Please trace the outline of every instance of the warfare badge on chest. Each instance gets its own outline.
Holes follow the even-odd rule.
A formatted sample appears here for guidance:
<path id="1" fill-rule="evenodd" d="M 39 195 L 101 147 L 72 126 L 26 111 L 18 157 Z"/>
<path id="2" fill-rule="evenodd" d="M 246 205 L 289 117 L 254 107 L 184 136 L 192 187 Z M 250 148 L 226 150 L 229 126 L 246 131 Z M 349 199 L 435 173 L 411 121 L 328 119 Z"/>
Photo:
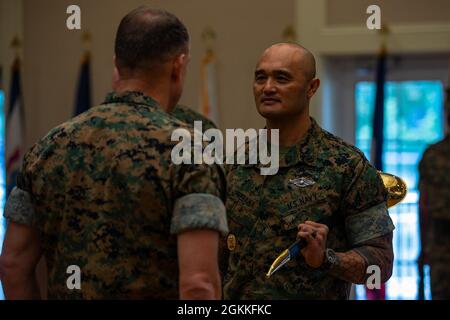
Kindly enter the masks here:
<path id="1" fill-rule="evenodd" d="M 297 177 L 299 178 L 290 179 L 289 181 L 289 185 L 296 188 L 302 188 L 310 186 L 315 184 L 315 181 L 307 177 Z"/>

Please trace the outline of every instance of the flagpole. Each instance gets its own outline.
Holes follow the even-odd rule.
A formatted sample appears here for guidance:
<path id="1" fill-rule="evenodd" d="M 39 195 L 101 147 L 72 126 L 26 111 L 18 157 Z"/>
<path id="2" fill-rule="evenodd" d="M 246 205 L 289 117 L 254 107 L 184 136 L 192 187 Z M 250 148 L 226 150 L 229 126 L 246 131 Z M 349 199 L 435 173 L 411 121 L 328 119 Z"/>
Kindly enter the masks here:
<path id="1" fill-rule="evenodd" d="M 204 28 L 204 29 L 201 35 L 202 41 L 206 49 L 203 59 L 202 57 L 200 72 L 201 77 L 200 100 L 200 110 L 203 115 L 218 125 L 220 116 L 219 115 L 217 85 L 216 56 L 214 48 L 216 39 L 216 33 L 212 27 L 208 26 Z"/>
<path id="2" fill-rule="evenodd" d="M 10 46 L 14 51 L 15 52 L 14 57 L 15 55 L 13 62 L 11 70 L 13 75 L 16 71 L 19 75 L 20 74 L 21 64 L 21 56 L 22 42 L 18 35 L 15 35 L 11 42 Z M 24 113 L 22 107 L 22 112 L 20 112 L 20 117 L 21 125 L 25 123 Z M 20 131 L 22 132 L 22 137 L 24 137 L 25 136 L 24 127 L 21 127 Z M 21 95 L 20 99 L 24 99 L 20 88 L 20 95 Z M 18 87 L 21 88 L 21 84 L 19 80 Z M 9 81 L 13 81 L 12 77 Z M 11 99 L 11 96 L 8 98 Z M 9 109 L 8 112 L 10 111 Z"/>
<path id="3" fill-rule="evenodd" d="M 88 110 L 91 106 L 91 81 L 90 62 L 91 56 L 90 51 L 92 36 L 89 31 L 84 31 L 81 36 L 81 44 L 84 49 L 84 53 L 82 54 L 77 84 L 75 96 L 74 115 L 76 116 Z"/>

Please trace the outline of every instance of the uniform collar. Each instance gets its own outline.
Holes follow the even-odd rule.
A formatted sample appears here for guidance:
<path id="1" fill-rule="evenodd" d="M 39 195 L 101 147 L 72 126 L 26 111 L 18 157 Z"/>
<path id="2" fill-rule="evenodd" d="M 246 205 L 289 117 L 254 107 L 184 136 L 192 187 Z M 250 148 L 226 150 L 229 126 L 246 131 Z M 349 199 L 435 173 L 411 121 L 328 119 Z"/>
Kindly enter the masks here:
<path id="1" fill-rule="evenodd" d="M 306 164 L 311 166 L 315 164 L 317 158 L 318 148 L 322 139 L 323 134 L 322 130 L 314 119 L 310 117 L 311 123 L 310 127 L 302 139 L 295 145 L 290 147 L 284 148 L 280 148 L 280 152 L 279 167 L 290 167 L 300 163 Z"/>
<path id="2" fill-rule="evenodd" d="M 323 137 L 323 130 L 312 117 L 311 120 L 311 125 L 310 127 L 304 136 L 296 145 L 285 148 L 280 148 L 279 157 L 279 166 L 280 168 L 293 166 L 299 163 L 305 164 L 310 166 L 314 166 L 316 162 L 318 154 L 318 149 Z M 248 164 L 248 148 L 249 144 L 248 141 L 245 145 L 246 151 L 246 164 L 241 166 L 250 167 L 254 166 L 258 168 L 264 167 L 261 163 L 253 164 Z"/>
<path id="3" fill-rule="evenodd" d="M 126 104 L 138 106 L 145 106 L 153 108 L 158 108 L 159 104 L 152 98 L 143 94 L 142 92 L 134 91 L 127 91 L 123 92 L 112 92 L 108 93 L 103 104 Z"/>

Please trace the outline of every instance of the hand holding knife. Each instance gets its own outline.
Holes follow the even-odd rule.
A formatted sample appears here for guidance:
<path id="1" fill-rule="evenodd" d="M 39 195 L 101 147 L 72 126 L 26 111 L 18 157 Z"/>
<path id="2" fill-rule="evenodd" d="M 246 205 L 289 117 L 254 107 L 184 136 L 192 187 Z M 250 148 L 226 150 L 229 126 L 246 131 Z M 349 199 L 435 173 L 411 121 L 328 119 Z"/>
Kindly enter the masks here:
<path id="1" fill-rule="evenodd" d="M 400 178 L 394 175 L 388 174 L 383 172 L 379 172 L 381 178 L 388 192 L 387 207 L 389 208 L 394 206 L 400 202 L 404 199 L 407 193 L 407 187 L 405 182 Z M 284 265 L 300 253 L 301 250 L 306 247 L 308 243 L 305 239 L 301 238 L 295 242 L 287 249 L 283 251 L 281 255 L 280 255 L 275 259 L 266 275 L 266 278 L 269 278 L 278 270 Z M 316 234 L 313 232 L 311 237 L 316 238 Z"/>

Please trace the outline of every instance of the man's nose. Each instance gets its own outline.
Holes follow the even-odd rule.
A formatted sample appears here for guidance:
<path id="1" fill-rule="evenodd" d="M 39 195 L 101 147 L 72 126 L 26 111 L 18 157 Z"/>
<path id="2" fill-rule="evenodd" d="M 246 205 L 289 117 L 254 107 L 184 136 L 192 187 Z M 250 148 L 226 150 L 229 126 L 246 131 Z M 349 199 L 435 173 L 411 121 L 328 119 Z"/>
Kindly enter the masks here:
<path id="1" fill-rule="evenodd" d="M 265 94 L 274 93 L 276 91 L 276 87 L 274 82 L 273 79 L 269 78 L 268 78 L 266 82 L 264 84 L 263 91 Z"/>

